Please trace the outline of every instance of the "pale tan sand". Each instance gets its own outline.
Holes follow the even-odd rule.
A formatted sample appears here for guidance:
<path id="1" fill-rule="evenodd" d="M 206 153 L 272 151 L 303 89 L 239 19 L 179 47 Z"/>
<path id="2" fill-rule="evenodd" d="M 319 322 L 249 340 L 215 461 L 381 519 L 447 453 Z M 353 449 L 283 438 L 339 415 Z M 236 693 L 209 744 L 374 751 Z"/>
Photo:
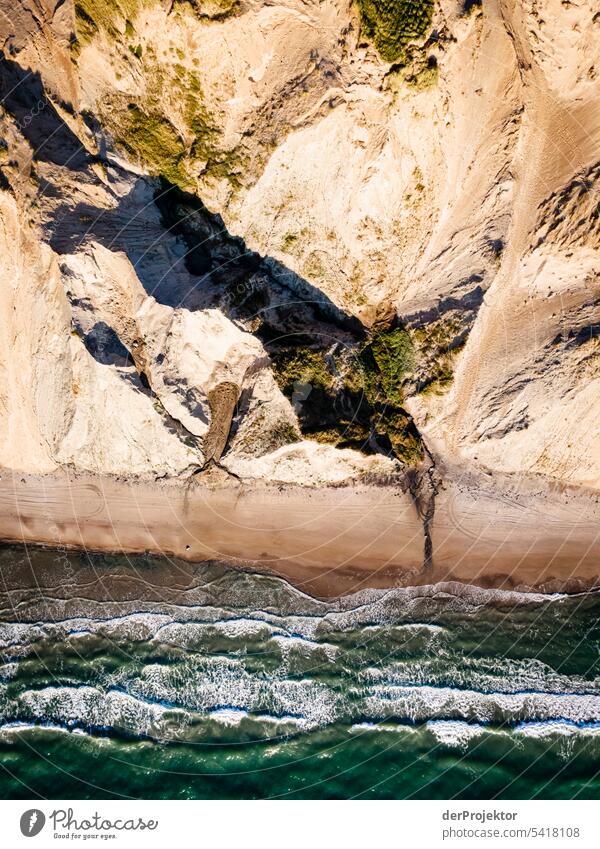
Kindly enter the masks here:
<path id="1" fill-rule="evenodd" d="M 597 492 L 550 483 L 543 479 L 518 475 L 490 478 L 465 475 L 454 479 L 437 497 L 432 532 L 435 570 L 440 579 L 451 579 L 483 586 L 511 586 L 522 589 L 541 589 L 547 591 L 577 591 L 600 584 L 600 511 Z"/>
<path id="2" fill-rule="evenodd" d="M 193 561 L 214 560 L 277 574 L 313 596 L 332 597 L 365 588 L 428 584 L 448 579 L 487 586 L 574 590 L 600 583 L 599 507 L 590 493 L 540 490 L 534 482 L 502 481 L 504 489 L 480 479 L 459 479 L 439 493 L 432 527 L 433 565 L 423 566 L 424 530 L 410 495 L 397 486 L 359 486 L 317 489 L 288 486 L 241 485 L 213 487 L 181 481 L 129 481 L 63 473 L 43 476 L 18 474 L 3 471 L 0 481 L 0 538 L 6 541 L 24 541 L 125 553 L 156 552 Z"/>

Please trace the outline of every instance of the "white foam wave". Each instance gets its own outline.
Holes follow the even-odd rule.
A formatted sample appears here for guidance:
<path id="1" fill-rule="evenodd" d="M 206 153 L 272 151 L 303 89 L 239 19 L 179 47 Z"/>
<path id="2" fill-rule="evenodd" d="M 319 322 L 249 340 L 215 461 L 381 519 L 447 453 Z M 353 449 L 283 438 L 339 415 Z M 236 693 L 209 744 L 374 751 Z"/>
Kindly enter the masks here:
<path id="1" fill-rule="evenodd" d="M 0 665 L 0 681 L 6 681 L 11 679 L 15 677 L 18 671 L 18 662 L 10 662 Z"/>
<path id="2" fill-rule="evenodd" d="M 562 694 L 535 692 L 504 693 L 500 692 L 485 693 L 448 687 L 424 686 L 385 686 L 373 687 L 370 695 L 366 695 L 365 702 L 368 711 L 371 715 L 382 718 L 392 716 L 418 721 L 433 719 L 460 719 L 485 723 L 505 721 L 536 721 L 558 719 L 579 723 L 600 721 L 600 696 L 585 694 Z"/>
<path id="3" fill-rule="evenodd" d="M 277 644 L 285 660 L 289 659 L 290 652 L 295 649 L 305 654 L 311 654 L 314 652 L 322 652 L 326 657 L 329 662 L 334 662 L 338 651 L 338 647 L 332 644 L 324 642 L 319 642 L 297 635 L 281 634 L 273 637 L 273 641 Z"/>
<path id="4" fill-rule="evenodd" d="M 449 681 L 457 687 L 485 692 L 498 692 L 510 694 L 516 691 L 529 691 L 562 694 L 568 693 L 600 695 L 600 678 L 589 679 L 561 674 L 537 659 L 516 660 L 502 657 L 494 658 L 464 657 L 441 648 L 434 658 L 421 658 L 417 664 L 412 660 L 392 662 L 379 667 L 370 667 L 360 672 L 359 679 L 367 684 L 400 686 L 411 685 L 429 685 L 442 687 Z"/>
<path id="5" fill-rule="evenodd" d="M 203 713 L 223 708 L 280 716 L 285 715 L 302 719 L 307 727 L 315 727 L 334 721 L 339 714 L 339 698 L 332 689 L 320 682 L 305 678 L 298 680 L 275 676 L 269 678 L 246 671 L 242 658 L 228 656 L 199 658 L 173 665 L 147 664 L 133 678 L 130 670 L 123 668 L 109 678 L 110 686 L 125 690 L 137 698 L 157 703 L 162 701 L 187 711 Z"/>
<path id="6" fill-rule="evenodd" d="M 590 737 L 600 739 L 600 724 L 590 724 L 578 725 L 568 722 L 554 720 L 545 722 L 533 722 L 523 723 L 515 727 L 514 733 L 522 736 L 540 739 L 546 739 L 558 736 L 571 738 L 576 737 Z"/>
<path id="7" fill-rule="evenodd" d="M 359 723 L 354 723 L 350 728 L 350 732 L 388 732 L 413 735 L 418 733 L 418 728 L 407 724 L 383 722 L 372 722 L 364 721 Z"/>
<path id="8" fill-rule="evenodd" d="M 25 691 L 17 697 L 17 709 L 20 716 L 26 716 L 29 722 L 48 723 L 69 728 L 79 726 L 95 729 L 112 729 L 136 736 L 147 736 L 158 739 L 172 739 L 178 737 L 190 722 L 190 716 L 184 711 L 142 701 L 126 693 L 115 691 L 106 692 L 91 686 L 69 687 L 51 687 Z"/>
<path id="9" fill-rule="evenodd" d="M 479 737 L 486 732 L 486 728 L 478 724 L 473 724 L 461 721 L 443 720 L 431 720 L 426 723 L 427 729 L 431 732 L 439 743 L 447 746 L 466 750 L 470 742 Z"/>
<path id="10" fill-rule="evenodd" d="M 219 708 L 209 711 L 208 716 L 211 719 L 225 726 L 234 727 L 239 725 L 243 720 L 249 716 L 248 712 L 240 709 L 224 708 Z"/>
<path id="11" fill-rule="evenodd" d="M 41 730 L 51 732 L 55 732 L 64 734 L 73 733 L 70 729 L 60 725 L 49 723 L 31 723 L 22 721 L 6 722 L 0 726 L 0 736 L 9 737 L 24 732 Z"/>
<path id="12" fill-rule="evenodd" d="M 379 624 L 363 626 L 362 631 L 364 632 L 377 631 L 381 632 L 385 629 L 400 632 L 405 631 L 409 633 L 422 631 L 434 634 L 439 634 L 447 632 L 446 628 L 442 626 L 430 623 L 426 623 L 414 622 L 415 623 L 391 624 L 386 625 Z"/>

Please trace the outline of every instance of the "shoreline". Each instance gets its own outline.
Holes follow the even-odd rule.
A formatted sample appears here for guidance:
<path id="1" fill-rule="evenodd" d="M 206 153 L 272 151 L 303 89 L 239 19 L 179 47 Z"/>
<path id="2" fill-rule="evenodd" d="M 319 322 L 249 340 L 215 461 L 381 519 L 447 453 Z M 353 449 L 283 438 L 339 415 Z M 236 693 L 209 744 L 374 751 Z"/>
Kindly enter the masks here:
<path id="1" fill-rule="evenodd" d="M 256 482 L 213 487 L 191 480 L 131 481 L 63 471 L 43 476 L 3 470 L 0 477 L 0 540 L 9 543 L 31 543 L 54 549 L 63 548 L 115 554 L 157 554 L 192 563 L 214 561 L 249 571 L 277 575 L 311 596 L 329 599 L 367 589 L 385 589 L 452 582 L 488 588 L 543 592 L 578 592 L 600 586 L 600 508 L 596 493 L 535 480 L 449 471 L 437 496 L 430 528 L 433 551 L 432 564 L 424 565 L 424 525 L 409 493 L 400 487 L 363 484 L 317 488 Z"/>

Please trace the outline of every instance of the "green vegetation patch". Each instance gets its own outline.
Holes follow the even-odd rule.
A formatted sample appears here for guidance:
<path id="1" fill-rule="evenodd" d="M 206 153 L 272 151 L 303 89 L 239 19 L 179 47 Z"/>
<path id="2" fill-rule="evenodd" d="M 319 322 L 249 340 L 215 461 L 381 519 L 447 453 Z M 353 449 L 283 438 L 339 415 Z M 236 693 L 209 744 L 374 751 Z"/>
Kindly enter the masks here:
<path id="1" fill-rule="evenodd" d="M 129 37 L 134 34 L 132 22 L 145 3 L 145 0 L 76 0 L 74 7 L 76 34 L 77 41 L 81 44 L 91 40 L 101 29 L 116 39 L 122 32 L 124 27 Z"/>
<path id="2" fill-rule="evenodd" d="M 424 456 L 422 441 L 411 417 L 404 409 L 404 387 L 411 377 L 416 363 L 416 352 L 410 335 L 404 327 L 377 332 L 361 348 L 358 361 L 365 394 L 371 408 L 371 426 L 380 447 L 410 465 L 420 462 Z"/>
<path id="3" fill-rule="evenodd" d="M 466 337 L 465 329 L 457 317 L 449 316 L 438 320 L 425 327 L 417 328 L 411 331 L 412 340 L 415 348 L 418 367 L 414 376 L 414 383 L 418 392 L 441 394 L 449 387 L 453 380 L 455 361 L 458 354 L 463 348 Z"/>
<path id="4" fill-rule="evenodd" d="M 175 76 L 166 82 L 166 86 L 176 96 L 173 107 L 181 110 L 183 122 L 193 137 L 191 148 L 187 151 L 189 162 L 202 162 L 202 174 L 206 177 L 228 180 L 233 189 L 240 188 L 243 164 L 234 151 L 222 150 L 220 146 L 222 134 L 216 119 L 207 108 L 204 102 L 201 82 L 195 73 L 178 63 L 174 68 Z"/>
<path id="5" fill-rule="evenodd" d="M 422 92 L 438 84 L 439 74 L 438 59 L 434 53 L 429 52 L 429 41 L 424 44 L 411 44 L 407 45 L 399 61 L 391 66 L 385 78 L 385 88 L 396 97 L 403 91 Z"/>
<path id="6" fill-rule="evenodd" d="M 332 384 L 332 376 L 328 369 L 324 355 L 320 352 L 304 348 L 295 348 L 288 351 L 283 351 L 277 355 L 274 361 L 274 372 L 278 383 L 284 392 L 289 394 L 294 388 L 295 382 L 300 382 L 324 389 L 329 389 Z"/>
<path id="7" fill-rule="evenodd" d="M 361 353 L 361 359 L 366 369 L 368 388 L 372 393 L 374 384 L 379 384 L 379 390 L 380 400 L 394 404 L 401 404 L 403 400 L 403 391 L 402 386 L 405 379 L 415 367 L 415 353 L 412 341 L 408 332 L 402 328 L 395 329 L 376 333 Z M 371 367 L 371 356 L 376 366 L 376 375 Z"/>
<path id="8" fill-rule="evenodd" d="M 340 448 L 349 447 L 369 452 L 371 408 L 365 398 L 360 383 L 353 387 L 348 384 L 342 371 L 344 367 L 339 357 L 327 355 L 320 351 L 300 346 L 289 349 L 275 349 L 271 351 L 274 374 L 280 388 L 291 402 L 298 417 L 302 433 L 320 442 L 332 444 Z"/>
<path id="9" fill-rule="evenodd" d="M 233 13 L 237 8 L 239 4 L 239 0 L 192 0 L 192 4 L 199 16 L 214 19 L 225 17 Z"/>
<path id="10" fill-rule="evenodd" d="M 131 104 L 122 116 L 120 144 L 143 163 L 153 175 L 160 175 L 176 185 L 185 184 L 187 178 L 184 166 L 185 147 L 177 131 L 162 115 L 147 113 L 135 104 Z"/>
<path id="11" fill-rule="evenodd" d="M 410 376 L 414 363 L 414 351 L 410 335 L 402 328 L 378 332 L 352 351 L 328 353 L 304 347 L 270 351 L 275 377 L 281 389 L 293 404 L 303 433 L 318 441 L 371 453 L 378 451 L 394 456 L 408 464 L 418 463 L 424 456 L 420 436 L 410 416 L 403 408 L 403 387 Z"/>
<path id="12" fill-rule="evenodd" d="M 373 422 L 376 431 L 388 438 L 393 455 L 408 465 L 416 465 L 424 459 L 424 453 L 422 439 L 412 419 L 405 411 L 386 407 L 375 416 Z"/>
<path id="13" fill-rule="evenodd" d="M 423 39 L 427 34 L 431 26 L 434 4 L 434 0 L 357 0 L 359 7 L 363 32 L 372 40 L 380 55 L 385 61 L 394 62 L 403 57 L 406 47 L 410 42 Z"/>
<path id="14" fill-rule="evenodd" d="M 201 173 L 206 178 L 227 179 L 234 189 L 239 188 L 244 167 L 234 152 L 221 149 L 222 134 L 217 117 L 208 110 L 198 73 L 183 64 L 185 53 L 181 48 L 175 49 L 179 62 L 175 65 L 159 60 L 153 43 L 141 44 L 135 28 L 136 16 L 153 0 L 75 0 L 76 39 L 72 46 L 76 55 L 82 45 L 102 31 L 135 57 L 136 72 L 142 71 L 146 90 L 143 96 L 128 104 L 125 98 L 115 96 L 110 103 L 100 105 L 103 123 L 112 130 L 117 146 L 136 157 L 151 174 L 165 177 L 168 181 L 182 188 L 191 188 L 195 183 L 194 175 Z M 219 0 L 211 4 L 222 12 L 234 10 L 236 3 L 229 0 Z"/>
<path id="15" fill-rule="evenodd" d="M 195 184 L 191 174 L 194 165 L 203 175 L 228 179 L 233 186 L 237 186 L 241 166 L 232 152 L 220 150 L 221 131 L 204 103 L 201 83 L 194 72 L 179 64 L 172 68 L 160 66 L 149 47 L 143 54 L 141 48 L 130 45 L 129 49 L 142 63 L 142 68 L 147 81 L 147 91 L 143 97 L 129 103 L 123 98 L 115 98 L 102 113 L 103 122 L 113 133 L 116 145 L 137 158 L 150 174 L 163 177 L 169 182 L 183 189 L 191 189 Z"/>

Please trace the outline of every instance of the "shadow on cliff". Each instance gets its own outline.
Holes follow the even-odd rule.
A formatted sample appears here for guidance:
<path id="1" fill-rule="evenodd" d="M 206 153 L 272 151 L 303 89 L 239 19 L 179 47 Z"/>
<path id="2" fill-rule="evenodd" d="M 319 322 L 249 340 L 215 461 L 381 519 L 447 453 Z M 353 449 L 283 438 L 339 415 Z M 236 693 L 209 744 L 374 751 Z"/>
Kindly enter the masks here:
<path id="1" fill-rule="evenodd" d="M 9 59 L 0 50 L 0 103 L 14 119 L 17 127 L 32 148 L 34 159 L 52 163 L 77 171 L 84 170 L 93 160 L 74 133 L 69 128 L 45 93 L 40 74 L 21 67 L 15 62 Z"/>
<path id="2" fill-rule="evenodd" d="M 73 253 L 91 239 L 111 250 L 126 253 L 147 293 L 164 305 L 194 310 L 216 306 L 234 321 L 242 321 L 269 346 L 306 345 L 323 348 L 337 341 L 351 344 L 364 336 L 363 326 L 356 318 L 345 313 L 318 288 L 274 258 L 249 250 L 243 239 L 228 232 L 220 215 L 211 213 L 198 198 L 165 181 L 140 177 L 111 210 L 85 203 L 73 205 L 64 202 L 54 209 L 44 227 L 51 246 L 57 254 Z M 45 93 L 40 74 L 23 68 L 0 51 L 0 100 L 33 150 L 33 160 L 46 162 L 80 172 L 84 182 L 98 182 L 89 165 L 105 158 L 90 156 Z M 47 197 L 59 197 L 63 189 L 49 177 L 40 179 L 40 188 Z M 127 176 L 113 168 L 117 181 Z"/>
<path id="3" fill-rule="evenodd" d="M 121 251 L 127 255 L 147 293 L 164 305 L 192 310 L 218 307 L 232 320 L 250 323 L 252 331 L 270 345 L 308 345 L 324 347 L 337 341 L 351 344 L 364 337 L 364 329 L 359 320 L 345 313 L 315 286 L 274 258 L 260 255 L 248 248 L 243 239 L 229 233 L 220 215 L 210 212 L 198 198 L 163 180 L 140 178 L 114 208 L 108 210 L 84 203 L 60 206 L 46 223 L 47 238 L 57 254 L 73 253 L 92 240 L 112 251 Z"/>

